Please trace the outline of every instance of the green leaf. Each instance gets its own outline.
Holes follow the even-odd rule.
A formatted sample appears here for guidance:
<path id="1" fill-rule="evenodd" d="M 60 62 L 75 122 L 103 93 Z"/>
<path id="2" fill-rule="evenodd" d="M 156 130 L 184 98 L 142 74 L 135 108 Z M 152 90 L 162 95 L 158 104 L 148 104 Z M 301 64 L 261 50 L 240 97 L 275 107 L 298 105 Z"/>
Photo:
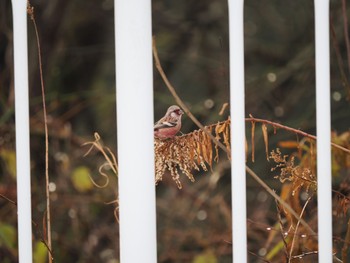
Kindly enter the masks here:
<path id="1" fill-rule="evenodd" d="M 74 188 L 80 192 L 85 192 L 90 190 L 93 188 L 93 184 L 91 180 L 90 174 L 90 170 L 85 166 L 80 166 L 75 169 L 72 174 L 72 181 Z"/>
<path id="2" fill-rule="evenodd" d="M 11 225 L 3 223 L 0 222 L 0 246 L 2 245 L 9 249 L 16 249 L 17 245 L 17 233 L 16 228 Z"/>
<path id="3" fill-rule="evenodd" d="M 11 175 L 12 178 L 16 178 L 16 156 L 15 151 L 6 149 L 2 149 L 0 152 L 0 158 L 3 159 L 7 172 Z"/>
<path id="4" fill-rule="evenodd" d="M 47 247 L 42 243 L 44 242 L 39 241 L 34 244 L 34 248 L 33 255 L 34 263 L 45 263 L 47 262 L 48 254 Z"/>

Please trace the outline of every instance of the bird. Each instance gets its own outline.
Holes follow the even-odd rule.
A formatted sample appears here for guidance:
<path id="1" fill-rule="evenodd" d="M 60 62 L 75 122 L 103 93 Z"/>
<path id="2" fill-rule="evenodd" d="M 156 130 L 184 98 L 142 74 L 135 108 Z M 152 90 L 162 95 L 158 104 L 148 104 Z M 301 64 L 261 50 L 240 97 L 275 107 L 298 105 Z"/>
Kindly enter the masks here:
<path id="1" fill-rule="evenodd" d="M 181 127 L 181 118 L 184 113 L 180 108 L 180 107 L 176 105 L 173 105 L 168 108 L 166 113 L 160 120 L 155 123 L 154 128 L 154 137 L 163 140 L 167 139 L 172 138 L 180 131 Z"/>

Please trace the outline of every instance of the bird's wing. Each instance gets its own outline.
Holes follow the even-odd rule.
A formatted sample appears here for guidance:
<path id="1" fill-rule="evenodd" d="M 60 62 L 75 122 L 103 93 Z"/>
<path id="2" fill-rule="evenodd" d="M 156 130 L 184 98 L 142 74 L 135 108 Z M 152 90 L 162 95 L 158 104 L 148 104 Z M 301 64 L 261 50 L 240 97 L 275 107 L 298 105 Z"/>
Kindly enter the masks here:
<path id="1" fill-rule="evenodd" d="M 175 122 L 168 122 L 164 121 L 162 122 L 156 123 L 154 126 L 154 130 L 158 130 L 163 128 L 167 128 L 174 127 L 178 124 Z"/>

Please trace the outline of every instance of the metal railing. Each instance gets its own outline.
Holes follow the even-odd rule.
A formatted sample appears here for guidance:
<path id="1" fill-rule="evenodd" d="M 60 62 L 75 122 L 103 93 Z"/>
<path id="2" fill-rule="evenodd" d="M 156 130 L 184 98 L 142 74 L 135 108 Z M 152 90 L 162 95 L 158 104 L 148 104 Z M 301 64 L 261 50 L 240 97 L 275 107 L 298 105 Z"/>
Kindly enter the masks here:
<path id="1" fill-rule="evenodd" d="M 122 263 L 145 262 L 156 262 L 156 231 L 153 140 L 153 105 L 151 5 L 151 0 L 115 0 L 116 64 L 117 92 L 118 138 L 120 218 L 120 254 Z M 232 121 L 231 137 L 232 143 L 232 193 L 233 259 L 235 263 L 247 262 L 247 245 L 245 168 L 244 129 L 244 89 L 243 0 L 229 0 L 230 64 L 230 97 Z M 13 12 L 15 79 L 16 142 L 17 169 L 18 233 L 19 262 L 30 262 L 32 257 L 32 242 L 30 182 L 29 127 L 28 78 L 27 27 L 26 0 L 12 0 Z M 331 174 L 330 137 L 330 115 L 329 4 L 329 0 L 315 0 L 316 59 L 317 119 L 318 152 L 317 157 L 318 171 L 318 203 L 323 205 L 318 207 L 319 262 L 332 262 Z M 132 148 L 137 148 L 142 159 L 138 159 L 138 165 L 134 165 Z M 143 133 L 137 132 L 142 125 Z M 130 121 L 137 119 L 137 123 Z"/>

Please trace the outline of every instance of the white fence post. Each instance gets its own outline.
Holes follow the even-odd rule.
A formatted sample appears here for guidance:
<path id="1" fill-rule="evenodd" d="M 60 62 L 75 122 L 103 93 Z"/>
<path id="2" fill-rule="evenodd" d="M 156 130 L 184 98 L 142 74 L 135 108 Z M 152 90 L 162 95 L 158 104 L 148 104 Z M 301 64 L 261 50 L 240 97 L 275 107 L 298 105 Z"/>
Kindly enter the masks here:
<path id="1" fill-rule="evenodd" d="M 155 192 L 153 130 L 153 79 L 151 5 L 151 0 L 115 0 L 115 43 L 116 65 L 118 146 L 119 178 L 120 252 L 121 263 L 145 262 L 150 263 L 157 261 L 156 233 Z"/>
<path id="2" fill-rule="evenodd" d="M 232 220 L 233 242 L 233 261 L 236 263 L 242 263 L 247 262 L 247 237 L 246 214 L 246 183 L 245 160 L 245 130 L 244 109 L 245 105 L 244 90 L 245 85 L 244 74 L 244 29 L 243 25 L 244 19 L 244 0 L 228 0 L 229 14 L 230 64 L 230 96 L 231 118 L 231 154 L 232 166 L 231 170 L 232 190 Z"/>
<path id="3" fill-rule="evenodd" d="M 330 144 L 331 138 L 330 134 L 331 130 L 330 123 L 330 78 L 329 25 L 329 0 L 314 0 L 315 10 L 315 35 L 316 57 L 316 91 L 317 133 L 317 160 L 318 194 L 318 222 L 319 262 L 323 263 L 332 262 L 332 224 L 331 173 L 331 149 Z"/>
<path id="4" fill-rule="evenodd" d="M 17 186 L 18 236 L 18 246 L 19 262 L 32 262 L 32 234 L 31 211 L 31 191 L 30 168 L 30 151 L 29 140 L 30 136 L 29 123 L 29 108 L 28 85 L 28 61 L 27 38 L 27 15 L 26 10 L 27 0 L 12 0 L 13 22 L 14 56 L 14 72 L 15 94 L 15 114 L 16 136 L 16 164 Z"/>

